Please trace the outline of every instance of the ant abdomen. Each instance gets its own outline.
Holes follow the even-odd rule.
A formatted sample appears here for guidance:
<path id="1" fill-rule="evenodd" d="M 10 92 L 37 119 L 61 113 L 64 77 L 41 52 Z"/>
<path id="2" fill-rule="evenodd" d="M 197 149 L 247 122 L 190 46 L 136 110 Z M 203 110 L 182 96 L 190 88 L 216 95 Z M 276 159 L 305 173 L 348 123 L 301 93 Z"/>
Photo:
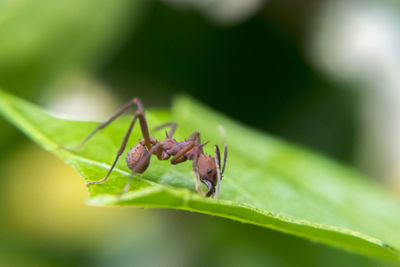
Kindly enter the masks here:
<path id="1" fill-rule="evenodd" d="M 143 164 L 139 165 L 137 164 L 149 153 L 145 146 L 141 144 L 139 144 L 133 147 L 132 147 L 127 156 L 126 161 L 127 159 L 127 164 L 129 168 L 130 169 L 136 173 L 142 173 L 146 170 L 148 166 L 150 161 L 150 157 L 149 156 L 149 160 Z"/>

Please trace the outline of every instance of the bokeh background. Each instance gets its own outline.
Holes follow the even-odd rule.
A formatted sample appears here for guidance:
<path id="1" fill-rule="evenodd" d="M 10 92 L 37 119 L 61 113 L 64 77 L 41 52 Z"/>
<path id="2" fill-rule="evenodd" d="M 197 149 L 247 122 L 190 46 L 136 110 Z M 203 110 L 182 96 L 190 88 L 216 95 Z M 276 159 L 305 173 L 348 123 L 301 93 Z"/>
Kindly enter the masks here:
<path id="1" fill-rule="evenodd" d="M 169 107 L 174 96 L 182 93 L 190 95 L 215 109 L 248 125 L 314 150 L 359 169 L 400 195 L 400 64 L 400 3 L 388 0 L 291 0 L 135 0 L 57 0 L 1 0 L 0 5 L 0 87 L 46 108 L 55 115 L 74 119 L 103 120 L 124 102 L 135 96 L 141 98 L 147 107 Z M 73 169 L 31 142 L 4 120 L 0 118 L 0 165 L 2 173 L 0 191 L 0 266 L 392 266 L 388 263 L 363 257 L 270 230 L 209 216 L 178 211 L 123 208 L 99 208 L 83 205 L 87 194 L 84 182 Z"/>

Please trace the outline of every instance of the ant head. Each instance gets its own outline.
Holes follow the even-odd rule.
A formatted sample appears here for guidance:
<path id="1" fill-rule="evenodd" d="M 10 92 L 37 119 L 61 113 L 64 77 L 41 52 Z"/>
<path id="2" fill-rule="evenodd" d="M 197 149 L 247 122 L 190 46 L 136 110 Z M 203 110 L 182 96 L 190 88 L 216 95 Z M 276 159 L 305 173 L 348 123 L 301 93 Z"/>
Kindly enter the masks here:
<path id="1" fill-rule="evenodd" d="M 206 196 L 210 196 L 214 194 L 217 181 L 217 172 L 215 160 L 214 158 L 208 155 L 204 154 L 200 154 L 198 161 L 198 169 L 200 177 L 200 181 L 206 185 L 208 189 L 208 192 Z"/>

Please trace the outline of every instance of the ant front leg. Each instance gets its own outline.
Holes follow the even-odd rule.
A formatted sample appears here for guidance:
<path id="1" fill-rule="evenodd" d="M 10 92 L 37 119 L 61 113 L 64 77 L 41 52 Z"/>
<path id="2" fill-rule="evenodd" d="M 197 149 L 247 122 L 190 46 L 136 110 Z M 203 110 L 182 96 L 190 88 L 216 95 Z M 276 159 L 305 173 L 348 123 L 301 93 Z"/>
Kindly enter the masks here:
<path id="1" fill-rule="evenodd" d="M 200 154 L 196 153 L 193 160 L 193 171 L 195 174 L 195 183 L 196 189 L 199 194 L 203 196 L 205 195 L 205 192 L 201 189 L 200 180 L 200 174 L 198 168 L 198 161 L 199 155 Z"/>
<path id="2" fill-rule="evenodd" d="M 197 151 L 194 154 L 193 161 L 193 165 L 192 167 L 195 174 L 195 183 L 196 189 L 199 194 L 204 196 L 206 194 L 205 193 L 201 188 L 201 183 L 200 185 L 201 180 L 199 171 L 198 167 L 198 163 L 199 157 L 202 152 L 202 145 L 200 145 L 200 133 L 198 132 L 193 132 L 187 140 L 188 141 L 193 141 L 195 145 L 199 146 L 198 147 Z"/>

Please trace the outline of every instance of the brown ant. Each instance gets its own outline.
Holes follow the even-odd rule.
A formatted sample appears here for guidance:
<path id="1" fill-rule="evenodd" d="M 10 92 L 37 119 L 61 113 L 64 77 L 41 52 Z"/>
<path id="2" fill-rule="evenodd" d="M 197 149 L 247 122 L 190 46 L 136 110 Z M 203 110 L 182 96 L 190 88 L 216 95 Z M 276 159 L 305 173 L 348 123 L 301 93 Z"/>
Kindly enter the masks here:
<path id="1" fill-rule="evenodd" d="M 225 168 L 227 156 L 227 146 L 224 144 L 224 160 L 222 170 L 221 169 L 221 163 L 219 147 L 215 144 L 215 158 L 203 153 L 203 147 L 209 142 L 203 143 L 200 142 L 200 132 L 195 132 L 186 140 L 179 142 L 172 138 L 177 126 L 175 122 L 166 123 L 155 128 L 155 130 L 170 127 L 170 132 L 166 131 L 166 138 L 160 142 L 154 138 L 150 138 L 149 132 L 142 103 L 138 98 L 135 98 L 122 107 L 106 121 L 100 125 L 77 146 L 73 149 L 63 148 L 70 151 L 75 151 L 79 149 L 99 131 L 107 126 L 133 105 L 137 105 L 137 110 L 124 137 L 113 164 L 104 178 L 97 181 L 87 182 L 87 185 L 104 183 L 106 181 L 114 168 L 119 158 L 125 150 L 129 137 L 137 119 L 139 120 L 143 138 L 139 140 L 139 143 L 130 150 L 127 156 L 127 165 L 132 171 L 132 175 L 129 179 L 122 193 L 128 192 L 134 173 L 144 173 L 150 162 L 151 155 L 156 155 L 159 160 L 168 160 L 172 155 L 171 164 L 176 164 L 191 160 L 193 161 L 193 170 L 196 176 L 196 190 L 201 194 L 207 197 L 211 196 L 217 197 L 219 193 L 220 182 Z M 209 190 L 205 194 L 200 187 L 200 182 L 204 183 Z"/>

